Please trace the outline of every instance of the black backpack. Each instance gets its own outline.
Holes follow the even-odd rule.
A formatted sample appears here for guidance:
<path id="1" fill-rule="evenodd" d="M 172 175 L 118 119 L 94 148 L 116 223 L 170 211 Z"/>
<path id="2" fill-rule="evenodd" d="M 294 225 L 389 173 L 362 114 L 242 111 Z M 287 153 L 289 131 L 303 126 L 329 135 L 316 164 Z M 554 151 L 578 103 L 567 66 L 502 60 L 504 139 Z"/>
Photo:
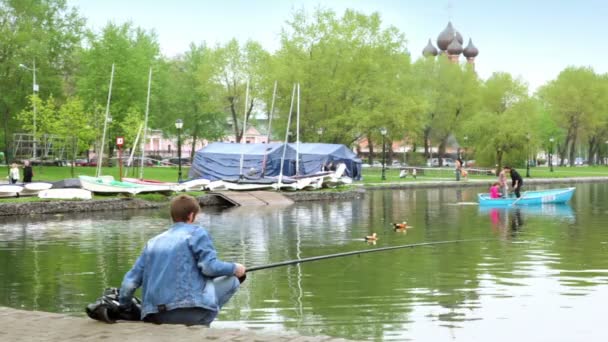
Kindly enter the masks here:
<path id="1" fill-rule="evenodd" d="M 86 306 L 86 312 L 89 317 L 93 319 L 108 323 L 114 323 L 118 320 L 139 321 L 141 320 L 141 301 L 138 297 L 133 297 L 131 306 L 127 308 L 120 305 L 119 300 L 119 288 L 106 288 L 102 296 L 95 302 Z"/>

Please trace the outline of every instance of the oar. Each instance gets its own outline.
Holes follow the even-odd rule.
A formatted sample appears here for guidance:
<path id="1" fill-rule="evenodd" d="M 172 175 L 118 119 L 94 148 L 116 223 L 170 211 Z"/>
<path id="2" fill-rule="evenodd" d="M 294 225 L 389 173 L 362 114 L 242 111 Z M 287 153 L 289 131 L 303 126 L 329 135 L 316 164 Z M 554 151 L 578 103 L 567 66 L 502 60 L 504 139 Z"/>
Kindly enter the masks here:
<path id="1" fill-rule="evenodd" d="M 525 194 L 525 191 L 522 195 L 521 193 L 519 198 L 517 198 L 513 203 L 512 202 L 510 206 L 514 206 L 517 202 L 523 198 Z"/>
<path id="2" fill-rule="evenodd" d="M 446 244 L 481 241 L 494 240 L 492 239 L 469 239 L 467 240 L 454 240 L 419 243 L 385 247 L 365 250 L 361 250 L 348 252 L 325 255 L 306 258 L 286 261 L 264 265 L 247 268 L 247 273 L 259 270 L 279 267 L 298 264 L 308 262 L 355 255 L 369 253 L 393 250 L 399 249 Z"/>

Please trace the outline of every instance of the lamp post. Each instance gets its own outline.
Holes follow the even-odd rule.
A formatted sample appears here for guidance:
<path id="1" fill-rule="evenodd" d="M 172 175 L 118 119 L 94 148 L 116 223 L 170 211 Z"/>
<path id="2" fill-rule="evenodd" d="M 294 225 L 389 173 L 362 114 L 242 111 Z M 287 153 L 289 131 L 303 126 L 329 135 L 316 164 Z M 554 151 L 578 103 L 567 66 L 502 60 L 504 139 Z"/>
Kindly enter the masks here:
<path id="1" fill-rule="evenodd" d="M 605 160 L 604 159 L 604 164 L 608 165 L 608 140 L 605 141 L 606 146 L 607 156 Z"/>
<path id="2" fill-rule="evenodd" d="M 321 137 L 324 131 L 324 128 L 323 127 L 319 127 L 317 130 L 317 134 L 319 135 L 319 142 L 321 142 Z"/>
<path id="3" fill-rule="evenodd" d="M 37 124 L 36 121 L 37 115 L 37 111 L 36 100 L 34 99 L 32 100 L 33 106 L 33 159 L 35 159 L 37 151 L 36 138 L 36 128 Z M 36 81 L 36 64 L 34 58 L 32 69 L 23 64 L 19 64 L 19 67 L 33 72 L 33 93 L 34 97 L 39 91 L 39 87 Z"/>
<path id="4" fill-rule="evenodd" d="M 549 162 L 550 172 L 553 172 L 553 150 L 554 138 L 552 137 L 548 140 L 550 141 L 549 158 Z"/>
<path id="5" fill-rule="evenodd" d="M 380 131 L 382 135 L 382 169 L 381 178 L 382 180 L 386 180 L 385 171 L 386 165 L 386 161 L 385 156 L 386 158 L 386 152 L 385 137 L 387 133 L 387 129 L 383 127 L 383 128 L 380 129 Z"/>
<path id="6" fill-rule="evenodd" d="M 183 126 L 183 122 L 181 119 L 177 119 L 175 123 L 175 126 L 177 130 L 178 134 L 178 153 L 177 151 L 178 157 L 178 182 L 179 184 L 182 180 L 182 172 L 181 151 L 181 130 Z"/>
<path id="7" fill-rule="evenodd" d="M 526 177 L 529 178 L 530 176 L 530 133 L 528 133 L 526 134 L 527 144 L 526 163 Z"/>

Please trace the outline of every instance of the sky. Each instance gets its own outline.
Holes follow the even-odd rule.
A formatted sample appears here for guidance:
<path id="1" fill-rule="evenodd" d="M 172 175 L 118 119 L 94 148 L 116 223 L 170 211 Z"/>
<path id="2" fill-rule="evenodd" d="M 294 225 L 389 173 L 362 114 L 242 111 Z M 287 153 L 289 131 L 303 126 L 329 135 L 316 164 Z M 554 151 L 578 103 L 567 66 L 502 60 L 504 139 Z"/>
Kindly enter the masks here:
<path id="1" fill-rule="evenodd" d="M 480 52 L 476 60 L 476 71 L 484 80 L 494 72 L 508 72 L 528 83 L 532 91 L 558 75 L 566 66 L 589 66 L 599 73 L 608 73 L 608 26 L 604 23 L 608 15 L 608 0 L 505 0 L 501 1 L 483 0 L 306 0 L 132 0 L 68 0 L 68 5 L 78 8 L 81 15 L 87 19 L 88 27 L 98 31 L 109 22 L 122 23 L 129 21 L 137 26 L 156 32 L 163 55 L 170 57 L 185 52 L 191 43 L 224 43 L 233 38 L 243 42 L 251 39 L 259 42 L 270 52 L 279 48 L 279 33 L 296 9 L 304 9 L 310 13 L 319 7 L 332 10 L 341 15 L 347 7 L 367 14 L 378 12 L 385 27 L 394 26 L 406 35 L 408 49 L 414 59 L 420 58 L 422 50 L 430 37 L 435 47 L 437 37 L 450 20 L 467 42 L 470 37 Z"/>

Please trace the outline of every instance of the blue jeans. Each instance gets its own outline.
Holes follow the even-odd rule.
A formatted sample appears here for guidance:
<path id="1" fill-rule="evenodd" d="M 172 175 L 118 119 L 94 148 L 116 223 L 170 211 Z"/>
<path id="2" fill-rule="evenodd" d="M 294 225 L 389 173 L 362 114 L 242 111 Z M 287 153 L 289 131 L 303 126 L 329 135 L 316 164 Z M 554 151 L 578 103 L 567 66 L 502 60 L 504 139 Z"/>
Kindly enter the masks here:
<path id="1" fill-rule="evenodd" d="M 159 324 L 174 324 L 197 325 L 202 325 L 209 326 L 217 316 L 219 312 L 198 307 L 180 308 L 148 315 L 144 319 L 144 321 Z M 222 308 L 236 292 L 240 284 L 239 280 L 234 276 L 222 276 L 214 279 L 213 282 L 219 307 Z"/>

